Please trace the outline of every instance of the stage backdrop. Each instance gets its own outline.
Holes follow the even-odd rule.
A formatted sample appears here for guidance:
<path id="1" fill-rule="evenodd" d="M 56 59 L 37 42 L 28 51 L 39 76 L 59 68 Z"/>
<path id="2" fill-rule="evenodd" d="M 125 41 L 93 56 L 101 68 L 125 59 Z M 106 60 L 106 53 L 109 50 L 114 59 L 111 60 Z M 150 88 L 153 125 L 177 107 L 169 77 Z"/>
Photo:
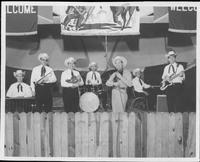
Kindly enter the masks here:
<path id="1" fill-rule="evenodd" d="M 6 6 L 6 35 L 30 35 L 37 34 L 37 23 L 38 25 L 37 18 L 37 10 L 38 10 L 37 6 L 23 5 L 10 5 Z"/>
<path id="2" fill-rule="evenodd" d="M 55 11 L 59 11 L 60 18 L 61 24 L 61 34 L 66 35 L 122 35 L 134 35 L 139 34 L 139 7 L 135 6 L 131 6 L 128 4 L 123 4 L 120 6 L 107 6 L 109 5 L 104 6 L 100 5 L 96 6 L 55 6 L 54 12 Z"/>

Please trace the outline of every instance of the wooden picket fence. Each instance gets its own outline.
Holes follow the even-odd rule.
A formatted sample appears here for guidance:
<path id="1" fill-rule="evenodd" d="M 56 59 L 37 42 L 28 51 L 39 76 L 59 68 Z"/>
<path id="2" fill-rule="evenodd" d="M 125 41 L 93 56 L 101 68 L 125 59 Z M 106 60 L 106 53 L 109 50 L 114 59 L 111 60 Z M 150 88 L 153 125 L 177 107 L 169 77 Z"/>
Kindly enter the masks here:
<path id="1" fill-rule="evenodd" d="M 99 112 L 95 113 L 68 113 L 63 112 L 47 113 L 14 113 L 7 112 L 5 120 L 5 156 L 42 157 L 195 157 L 196 153 L 196 136 L 196 126 L 195 113 L 184 113 L 144 112 L 118 113 Z"/>

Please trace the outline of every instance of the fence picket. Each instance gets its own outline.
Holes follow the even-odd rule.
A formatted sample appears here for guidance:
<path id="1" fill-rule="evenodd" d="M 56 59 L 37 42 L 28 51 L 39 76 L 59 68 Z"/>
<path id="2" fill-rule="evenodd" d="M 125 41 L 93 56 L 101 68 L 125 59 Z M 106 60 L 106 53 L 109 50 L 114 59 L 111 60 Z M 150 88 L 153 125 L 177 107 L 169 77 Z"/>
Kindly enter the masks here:
<path id="1" fill-rule="evenodd" d="M 68 116 L 66 112 L 63 112 L 61 115 L 61 156 L 63 157 L 67 157 L 68 155 Z"/>
<path id="2" fill-rule="evenodd" d="M 13 114 L 10 112 L 8 112 L 5 117 L 5 121 L 6 119 L 5 124 L 5 147 L 6 145 L 5 150 L 5 156 L 13 156 L 14 150 L 14 141 L 13 137 L 14 139 L 13 134 Z"/>
<path id="3" fill-rule="evenodd" d="M 196 129 L 196 114 L 194 113 L 189 113 L 189 127 L 188 136 L 186 150 L 186 157 L 195 157 L 196 155 L 196 131 L 195 133 Z"/>
<path id="4" fill-rule="evenodd" d="M 88 141 L 89 143 L 88 136 L 88 113 L 85 112 L 81 114 L 81 133 L 82 149 L 82 157 L 88 157 L 88 147 L 89 149 Z"/>
<path id="5" fill-rule="evenodd" d="M 135 137 L 136 139 L 135 135 L 136 137 L 135 126 L 135 120 L 136 118 L 135 113 L 131 112 L 129 115 L 128 122 L 128 150 L 129 154 L 128 152 L 129 157 L 135 157 Z"/>
<path id="6" fill-rule="evenodd" d="M 161 140 L 162 138 L 161 143 L 161 157 L 168 157 L 168 153 L 169 147 L 168 149 L 169 144 L 168 146 L 169 136 L 169 117 L 168 113 L 163 113 L 162 115 L 162 119 L 161 123 L 162 121 L 161 134 Z"/>
<path id="7" fill-rule="evenodd" d="M 41 157 L 41 138 L 40 123 L 40 113 L 36 112 L 33 116 L 34 116 L 34 126 L 33 124 L 34 128 L 33 128 L 34 130 L 34 156 L 39 157 Z"/>
<path id="8" fill-rule="evenodd" d="M 119 146 L 117 142 L 118 141 L 118 137 L 119 135 L 117 129 L 118 131 L 119 116 L 119 114 L 117 113 L 113 113 L 111 114 L 112 120 L 111 118 L 112 122 L 112 137 L 113 143 L 112 141 L 113 149 L 113 157 L 118 157 L 119 155 Z"/>
<path id="9" fill-rule="evenodd" d="M 120 128 L 119 133 L 119 139 L 120 153 L 120 157 L 128 157 L 128 118 L 127 113 L 120 113 L 119 128 Z"/>
<path id="10" fill-rule="evenodd" d="M 34 157 L 34 118 L 33 116 L 34 114 L 30 112 L 27 114 L 27 155 L 30 157 Z"/>
<path id="11" fill-rule="evenodd" d="M 184 152 L 183 147 L 183 125 L 182 114 L 180 113 L 176 113 L 175 116 L 175 124 L 176 122 L 175 133 L 176 140 L 175 143 L 175 153 L 176 157 L 183 157 L 183 150 Z"/>
<path id="12" fill-rule="evenodd" d="M 53 156 L 56 157 L 60 157 L 61 155 L 61 133 L 60 135 L 61 129 L 60 130 L 61 125 L 60 118 L 61 120 L 60 113 L 54 113 L 53 116 Z"/>
<path id="13" fill-rule="evenodd" d="M 154 112 L 150 113 L 147 116 L 147 157 L 155 157 L 155 150 L 156 150 L 155 146 L 156 132 L 156 113 L 152 113 Z"/>
<path id="14" fill-rule="evenodd" d="M 88 156 L 91 157 L 95 157 L 96 153 L 97 146 L 96 141 L 96 121 L 94 113 L 89 113 L 89 117 L 88 122 L 89 126 L 88 127 L 88 141 L 89 139 L 88 144 L 89 144 L 88 149 Z"/>
<path id="15" fill-rule="evenodd" d="M 14 151 L 13 156 L 19 156 L 20 152 L 18 151 L 20 151 L 19 146 L 19 113 L 15 112 L 13 116 L 13 131 L 14 137 L 13 135 L 14 139 Z"/>
<path id="16" fill-rule="evenodd" d="M 100 121 L 100 139 L 99 146 L 101 151 L 100 152 L 100 156 L 103 157 L 108 157 L 109 155 L 109 134 L 108 136 L 109 129 L 108 131 L 109 127 L 109 117 L 108 113 L 104 113 L 106 112 L 102 113 L 101 112 Z"/>
<path id="17" fill-rule="evenodd" d="M 19 141 L 20 155 L 18 156 L 26 157 L 27 155 L 27 149 L 26 138 L 27 138 L 26 134 L 27 130 L 26 115 L 23 111 L 23 113 L 20 113 L 19 116 L 20 120 L 19 118 Z"/>
<path id="18" fill-rule="evenodd" d="M 71 112 L 68 114 L 68 129 L 69 127 L 68 132 L 68 153 L 69 157 L 75 157 L 76 153 L 75 155 L 75 114 Z"/>

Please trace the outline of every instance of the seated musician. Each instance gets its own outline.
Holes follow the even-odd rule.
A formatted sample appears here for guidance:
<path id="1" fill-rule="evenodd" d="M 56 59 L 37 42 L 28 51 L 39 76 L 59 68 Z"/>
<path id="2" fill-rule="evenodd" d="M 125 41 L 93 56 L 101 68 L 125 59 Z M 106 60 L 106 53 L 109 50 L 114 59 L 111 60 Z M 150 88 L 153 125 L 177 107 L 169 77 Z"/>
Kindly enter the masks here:
<path id="1" fill-rule="evenodd" d="M 112 108 L 113 112 L 124 112 L 125 110 L 128 97 L 126 89 L 128 88 L 126 87 L 131 87 L 131 73 L 126 69 L 125 68 L 127 64 L 127 59 L 121 56 L 117 56 L 112 60 L 113 64 L 116 69 L 116 73 L 115 71 L 110 77 L 106 83 L 107 86 L 113 87 L 112 92 Z"/>
<path id="2" fill-rule="evenodd" d="M 66 112 L 78 112 L 79 110 L 79 89 L 78 87 L 83 85 L 84 83 L 82 78 L 80 74 L 77 70 L 73 69 L 75 68 L 75 59 L 72 57 L 68 58 L 67 58 L 64 63 L 66 67 L 65 71 L 62 72 L 61 77 L 61 87 L 63 87 L 63 96 L 64 108 Z"/>
<path id="3" fill-rule="evenodd" d="M 89 65 L 89 70 L 91 70 L 87 73 L 86 78 L 85 84 L 88 85 L 98 85 L 102 84 L 101 76 L 99 72 L 97 71 L 98 67 L 97 63 L 95 62 L 91 62 Z"/>
<path id="4" fill-rule="evenodd" d="M 135 96 L 133 97 L 144 97 L 146 100 L 146 106 L 149 106 L 145 109 L 151 110 L 155 110 L 156 108 L 155 109 L 156 103 L 156 94 L 155 89 L 152 89 L 155 87 L 145 83 L 141 78 L 142 74 L 142 70 L 139 68 L 137 68 L 133 70 L 133 74 L 135 77 L 134 79 L 133 77 L 132 83 L 134 94 Z"/>
<path id="5" fill-rule="evenodd" d="M 32 97 L 33 94 L 32 93 L 31 87 L 27 84 L 23 82 L 23 79 L 25 75 L 25 72 L 21 71 L 23 70 L 18 70 L 12 74 L 14 75 L 14 76 L 17 80 L 17 82 L 13 83 L 9 88 L 6 94 L 6 97 L 14 98 L 17 97 L 23 97 L 27 98 L 28 97 Z"/>
<path id="6" fill-rule="evenodd" d="M 33 68 L 31 76 L 31 86 L 32 90 L 35 94 L 36 101 L 36 105 L 38 109 L 38 111 L 43 111 L 47 112 L 51 111 L 52 105 L 53 104 L 52 100 L 52 94 L 51 90 L 52 84 L 56 82 L 57 80 L 53 70 L 48 64 L 49 57 L 48 54 L 44 53 L 42 53 L 38 55 L 38 60 L 40 61 L 40 65 L 37 66 Z"/>
<path id="7" fill-rule="evenodd" d="M 174 50 L 170 50 L 166 55 L 167 61 L 168 59 L 169 64 L 165 66 L 162 77 L 164 83 L 166 81 L 167 81 L 173 84 L 172 85 L 166 88 L 165 93 L 166 91 L 167 99 L 168 111 L 171 112 L 181 112 L 182 110 L 181 103 L 182 103 L 181 99 L 181 95 L 183 91 L 183 84 L 182 84 L 185 79 L 185 75 L 183 65 L 180 64 L 176 62 L 176 57 L 177 55 L 175 51 Z M 182 75 L 179 75 L 173 79 L 171 79 L 171 77 L 177 74 L 179 73 Z"/>
<path id="8" fill-rule="evenodd" d="M 135 97 L 144 97 L 149 95 L 147 91 L 143 90 L 146 89 L 147 89 L 151 87 L 149 84 L 144 83 L 144 82 L 141 78 L 141 76 L 142 72 L 140 68 L 137 68 L 133 70 L 133 74 L 135 77 L 134 79 L 133 77 L 132 83 L 132 87 L 133 85 Z"/>

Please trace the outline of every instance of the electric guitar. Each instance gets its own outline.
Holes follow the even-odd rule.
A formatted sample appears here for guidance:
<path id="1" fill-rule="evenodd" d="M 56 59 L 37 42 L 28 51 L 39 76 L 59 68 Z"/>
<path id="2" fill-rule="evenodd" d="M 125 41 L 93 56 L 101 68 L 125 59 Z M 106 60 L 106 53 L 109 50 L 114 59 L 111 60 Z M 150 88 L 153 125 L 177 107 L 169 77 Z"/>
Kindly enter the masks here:
<path id="1" fill-rule="evenodd" d="M 168 80 L 163 80 L 161 83 L 161 85 L 160 90 L 163 91 L 168 87 L 172 85 L 173 84 L 172 81 L 174 79 L 182 75 L 183 75 L 183 73 L 190 69 L 191 69 L 191 68 L 196 66 L 196 61 L 195 60 L 190 64 L 189 65 L 185 70 L 184 70 L 176 74 L 172 74 L 171 77 L 170 75 Z"/>

